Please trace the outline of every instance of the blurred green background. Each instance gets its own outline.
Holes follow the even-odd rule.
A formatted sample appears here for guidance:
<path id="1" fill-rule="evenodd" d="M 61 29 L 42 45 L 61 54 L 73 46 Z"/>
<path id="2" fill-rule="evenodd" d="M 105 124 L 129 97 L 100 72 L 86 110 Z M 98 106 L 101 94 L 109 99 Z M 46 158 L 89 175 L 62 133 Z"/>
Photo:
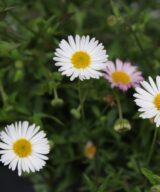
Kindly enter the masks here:
<path id="1" fill-rule="evenodd" d="M 0 0 L 0 114 L 1 130 L 7 124 L 15 121 L 26 120 L 40 125 L 47 133 L 51 146 L 50 159 L 44 169 L 38 173 L 27 175 L 23 175 L 32 181 L 36 192 L 133 192 L 143 192 L 156 191 L 160 190 L 151 186 L 160 184 L 160 178 L 148 170 L 152 170 L 156 174 L 160 173 L 160 168 L 159 164 L 160 160 L 160 142 L 157 138 L 154 155 L 149 166 L 146 160 L 149 151 L 154 130 L 154 125 L 148 120 L 141 120 L 138 116 L 133 96 L 134 90 L 131 90 L 126 93 L 119 92 L 115 93 L 119 96 L 123 110 L 123 116 L 131 122 L 132 130 L 124 133 L 118 133 L 113 129 L 115 121 L 118 119 L 118 112 L 113 91 L 110 87 L 109 83 L 104 79 L 80 82 L 76 80 L 72 82 L 66 77 L 61 76 L 52 59 L 54 55 L 54 51 L 61 39 L 65 38 L 69 35 L 89 35 L 96 38 L 103 43 L 109 55 L 109 59 L 114 61 L 117 57 L 123 60 L 131 61 L 134 64 L 138 65 L 145 78 L 149 75 L 153 77 L 159 74 L 160 70 L 160 0 L 154 0 L 150 1 L 144 0 L 139 1 L 125 0 L 121 1 L 111 0 L 39 0 L 35 1 L 27 0 Z M 88 141 L 92 141 L 97 149 L 97 152 L 93 159 L 88 159 L 84 154 L 84 150 L 85 146 Z M 77 86 L 80 86 L 81 91 L 77 91 Z M 79 110 L 79 104 L 83 110 Z"/>

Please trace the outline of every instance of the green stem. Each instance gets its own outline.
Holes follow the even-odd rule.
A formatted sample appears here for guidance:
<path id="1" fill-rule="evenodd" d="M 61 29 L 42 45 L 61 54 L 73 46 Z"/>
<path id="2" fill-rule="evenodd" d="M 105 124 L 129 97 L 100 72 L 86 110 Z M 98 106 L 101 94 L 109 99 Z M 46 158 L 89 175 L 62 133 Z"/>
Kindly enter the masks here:
<path id="1" fill-rule="evenodd" d="M 149 164 L 151 160 L 154 150 L 154 148 L 158 134 L 158 130 L 160 129 L 156 128 L 155 129 L 154 134 L 151 146 L 148 157 L 147 162 Z"/>
<path id="2" fill-rule="evenodd" d="M 145 53 L 142 45 L 137 35 L 133 29 L 131 27 L 131 32 L 137 44 L 137 45 L 142 53 L 142 55 L 145 55 Z"/>
<path id="3" fill-rule="evenodd" d="M 81 160 L 84 158 L 82 156 L 78 156 L 71 159 L 62 161 L 55 162 L 54 165 L 55 166 L 63 165 L 71 163 L 75 162 L 73 161 Z M 66 144 L 65 143 L 65 145 L 66 145 Z"/>
<path id="4" fill-rule="evenodd" d="M 56 88 L 54 88 L 53 92 L 54 90 L 54 96 L 56 100 L 58 98 L 58 94 Z"/>
<path id="5" fill-rule="evenodd" d="M 95 183 L 98 190 L 98 177 L 99 173 L 98 166 L 98 156 L 96 155 L 94 159 L 94 167 L 95 171 L 94 169 L 95 173 Z"/>
<path id="6" fill-rule="evenodd" d="M 84 107 L 84 100 L 83 100 L 81 91 L 82 89 L 81 90 L 80 80 L 78 83 L 78 90 L 79 96 L 80 106 L 82 117 L 83 122 L 85 118 Z"/>
<path id="7" fill-rule="evenodd" d="M 0 92 L 4 106 L 5 105 L 7 104 L 7 96 L 5 92 L 2 84 L 0 82 Z"/>
<path id="8" fill-rule="evenodd" d="M 122 109 L 119 97 L 116 95 L 116 100 L 119 114 L 119 118 L 122 119 L 123 117 Z"/>
<path id="9" fill-rule="evenodd" d="M 146 58 L 147 58 L 146 54 L 140 40 L 139 39 L 136 33 L 132 28 L 132 26 L 130 26 L 131 35 L 132 35 L 135 40 L 135 41 L 137 45 L 137 46 L 141 52 L 142 56 L 144 56 L 144 57 L 146 61 L 147 62 L 148 62 Z"/>

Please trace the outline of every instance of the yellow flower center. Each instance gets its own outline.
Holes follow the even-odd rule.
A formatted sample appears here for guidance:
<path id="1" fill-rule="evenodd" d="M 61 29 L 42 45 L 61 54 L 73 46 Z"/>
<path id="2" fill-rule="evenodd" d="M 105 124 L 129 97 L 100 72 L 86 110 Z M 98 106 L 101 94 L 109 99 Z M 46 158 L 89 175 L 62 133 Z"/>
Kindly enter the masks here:
<path id="1" fill-rule="evenodd" d="M 113 73 L 112 74 L 112 80 L 116 83 L 118 83 L 127 84 L 131 82 L 130 76 L 125 72 L 121 71 L 117 71 Z"/>
<path id="2" fill-rule="evenodd" d="M 154 99 L 154 103 L 157 109 L 160 110 L 160 93 L 156 95 Z"/>
<path id="3" fill-rule="evenodd" d="M 74 53 L 71 59 L 71 61 L 75 68 L 79 68 L 77 69 L 83 68 L 83 69 L 89 66 L 91 62 L 90 55 L 87 53 L 83 51 L 78 51 Z"/>
<path id="4" fill-rule="evenodd" d="M 32 153 L 32 146 L 30 142 L 27 140 L 22 138 L 18 140 L 13 144 L 13 149 L 17 156 L 21 157 L 19 158 L 24 158 L 28 156 Z"/>
<path id="5" fill-rule="evenodd" d="M 97 150 L 95 145 L 91 144 L 92 145 L 86 146 L 85 150 L 85 154 L 87 158 L 93 158 L 95 155 Z"/>

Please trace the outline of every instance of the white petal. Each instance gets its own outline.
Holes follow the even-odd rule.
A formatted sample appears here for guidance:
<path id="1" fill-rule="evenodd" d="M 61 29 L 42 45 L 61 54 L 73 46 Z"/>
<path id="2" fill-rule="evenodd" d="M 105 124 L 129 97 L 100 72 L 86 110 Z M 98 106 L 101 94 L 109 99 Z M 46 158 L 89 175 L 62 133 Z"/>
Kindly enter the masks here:
<path id="1" fill-rule="evenodd" d="M 154 91 L 152 86 L 147 82 L 146 81 L 142 81 L 141 84 L 146 90 L 146 92 L 147 90 L 150 94 L 155 95 L 155 91 Z"/>
<path id="2" fill-rule="evenodd" d="M 160 91 L 160 76 L 157 76 L 156 81 L 157 86 L 158 88 L 159 93 Z"/>
<path id="3" fill-rule="evenodd" d="M 149 77 L 149 81 L 155 93 L 158 93 L 158 89 L 155 83 L 151 77 Z"/>

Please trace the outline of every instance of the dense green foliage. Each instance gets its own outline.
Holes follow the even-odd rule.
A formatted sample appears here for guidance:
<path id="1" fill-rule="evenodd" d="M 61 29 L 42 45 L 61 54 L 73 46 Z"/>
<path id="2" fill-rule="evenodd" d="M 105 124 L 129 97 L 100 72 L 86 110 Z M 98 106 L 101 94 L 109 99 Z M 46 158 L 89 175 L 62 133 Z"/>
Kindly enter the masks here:
<path id="1" fill-rule="evenodd" d="M 1 130 L 7 124 L 15 121 L 26 120 L 40 125 L 46 132 L 52 147 L 46 167 L 38 173 L 27 175 L 32 181 L 37 192 L 117 192 L 146 192 L 150 191 L 152 186 L 152 191 L 159 191 L 160 179 L 157 175 L 160 171 L 159 141 L 157 139 L 154 152 L 149 165 L 146 160 L 149 152 L 155 127 L 149 120 L 143 120 L 139 118 L 133 96 L 134 90 L 132 89 L 125 93 L 111 89 L 109 84 L 106 80 L 102 78 L 98 80 L 87 80 L 83 82 L 76 80 L 72 82 L 67 77 L 61 76 L 54 64 L 53 59 L 54 51 L 60 40 L 71 34 L 89 35 L 96 38 L 103 43 L 108 52 L 110 61 L 118 58 L 125 60 L 129 60 L 133 63 L 138 65 L 145 78 L 149 75 L 153 77 L 159 74 L 160 68 L 160 40 L 159 36 L 160 32 L 160 13 L 158 9 L 160 5 L 158 0 L 147 1 L 143 0 L 139 1 L 93 0 L 48 0 L 44 1 L 40 0 L 35 1 L 17 0 L 0 0 L 0 7 L 0 114 Z M 118 111 L 115 99 L 115 94 L 119 97 L 121 102 L 124 118 L 128 119 L 131 125 L 132 129 L 124 133 L 119 133 L 114 130 L 114 124 L 118 117 Z M 84 155 L 84 148 L 86 143 L 91 139 L 97 148 L 97 155 L 92 159 L 87 159 Z M 113 98 L 113 106 L 109 101 L 105 99 L 108 95 Z"/>

